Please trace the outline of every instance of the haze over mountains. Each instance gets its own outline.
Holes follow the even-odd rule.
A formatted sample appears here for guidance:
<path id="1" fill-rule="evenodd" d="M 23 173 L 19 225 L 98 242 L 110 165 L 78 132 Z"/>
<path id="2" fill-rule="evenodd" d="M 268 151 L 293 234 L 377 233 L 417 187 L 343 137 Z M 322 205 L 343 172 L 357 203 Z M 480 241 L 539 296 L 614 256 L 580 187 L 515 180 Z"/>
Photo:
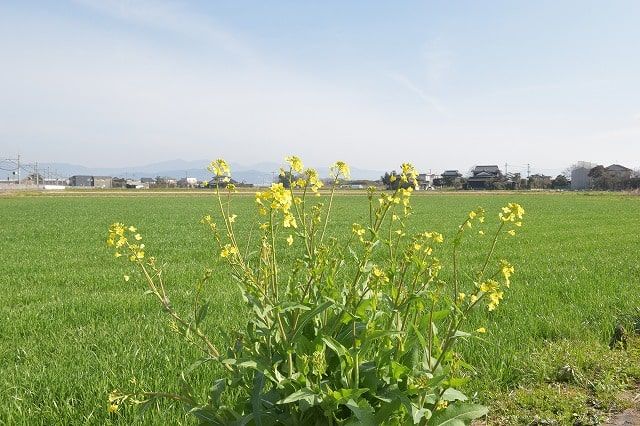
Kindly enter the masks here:
<path id="1" fill-rule="evenodd" d="M 135 179 L 146 177 L 166 176 L 178 179 L 185 177 L 192 177 L 202 180 L 211 178 L 212 174 L 206 170 L 209 160 L 199 160 L 189 161 L 178 159 L 131 167 L 117 167 L 95 168 L 65 163 L 43 163 L 39 164 L 40 171 L 48 168 L 50 173 L 63 177 L 67 177 L 75 175 L 88 175 L 120 177 Z M 270 162 L 262 162 L 257 164 L 245 165 L 234 163 L 230 163 L 233 178 L 238 181 L 260 185 L 270 184 L 279 171 L 281 164 Z M 369 170 L 351 167 L 351 179 L 364 179 L 377 180 L 383 175 L 384 171 Z M 318 171 L 321 177 L 327 177 L 329 173 L 328 167 L 318 167 Z"/>

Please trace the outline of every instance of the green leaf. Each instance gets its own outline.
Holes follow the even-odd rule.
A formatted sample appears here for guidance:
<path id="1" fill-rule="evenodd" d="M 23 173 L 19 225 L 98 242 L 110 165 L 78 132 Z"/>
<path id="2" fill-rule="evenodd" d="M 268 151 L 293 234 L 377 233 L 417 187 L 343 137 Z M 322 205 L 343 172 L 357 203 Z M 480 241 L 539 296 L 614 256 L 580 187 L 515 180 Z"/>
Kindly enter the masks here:
<path id="1" fill-rule="evenodd" d="M 398 380 L 404 375 L 408 373 L 409 372 L 409 368 L 395 361 L 391 361 L 391 371 L 393 379 Z"/>
<path id="2" fill-rule="evenodd" d="M 226 385 L 226 379 L 219 379 L 214 382 L 211 388 L 210 395 L 210 399 L 212 404 L 217 408 L 220 404 L 220 400 L 222 393 L 225 389 Z"/>
<path id="3" fill-rule="evenodd" d="M 301 400 L 304 400 L 310 403 L 310 405 L 315 405 L 318 399 L 318 395 L 310 389 L 305 387 L 291 394 L 287 397 L 277 402 L 277 404 L 287 404 Z"/>
<path id="4" fill-rule="evenodd" d="M 431 426 L 461 426 L 468 425 L 473 420 L 486 415 L 488 411 L 487 407 L 474 404 L 456 403 L 449 405 L 445 410 L 433 412 L 434 413 L 428 424 Z"/>
<path id="5" fill-rule="evenodd" d="M 455 389 L 450 387 L 451 388 L 446 389 L 443 394 L 441 399 L 445 400 L 450 402 L 458 400 L 461 401 L 466 401 L 468 398 L 461 392 Z"/>
<path id="6" fill-rule="evenodd" d="M 362 394 L 366 393 L 369 389 L 365 388 L 359 388 L 355 389 L 351 388 L 343 388 L 338 390 L 329 392 L 329 396 L 333 398 L 336 404 L 343 404 L 355 398 L 359 398 Z"/>
<path id="7" fill-rule="evenodd" d="M 254 416 L 254 419 L 256 426 L 262 426 L 262 415 L 263 409 L 261 401 L 261 392 L 264 386 L 265 382 L 265 377 L 263 373 L 257 372 L 254 376 L 252 389 L 251 390 L 251 403 Z"/>
<path id="8" fill-rule="evenodd" d="M 336 340 L 328 336 L 323 336 L 322 339 L 328 347 L 334 351 L 341 359 L 344 358 L 350 366 L 353 362 L 353 360 L 346 347 L 345 347 Z"/>
<path id="9" fill-rule="evenodd" d="M 206 316 L 208 311 L 209 303 L 204 303 L 198 310 L 195 319 L 195 323 L 196 327 L 203 321 Z"/>
<path id="10" fill-rule="evenodd" d="M 351 398 L 345 405 L 350 409 L 358 420 L 360 424 L 369 425 L 375 425 L 374 410 L 368 402 L 364 399 L 362 399 L 357 403 Z M 352 421 L 350 424 L 354 424 Z"/>
<path id="11" fill-rule="evenodd" d="M 208 362 L 213 360 L 213 358 L 209 357 L 204 357 L 197 360 L 191 364 L 188 368 L 184 370 L 184 374 L 187 376 L 189 375 L 196 369 L 201 365 Z"/>
<path id="12" fill-rule="evenodd" d="M 419 408 L 416 404 L 412 403 L 411 406 L 411 413 L 412 419 L 414 424 L 420 424 L 423 418 L 427 418 L 428 419 L 431 415 L 431 411 L 425 408 Z"/>
<path id="13" fill-rule="evenodd" d="M 332 301 L 326 301 L 308 312 L 306 312 L 301 316 L 296 329 L 292 334 L 290 340 L 293 341 L 297 336 L 304 328 L 307 322 L 313 318 L 317 315 L 323 312 L 334 304 Z"/>

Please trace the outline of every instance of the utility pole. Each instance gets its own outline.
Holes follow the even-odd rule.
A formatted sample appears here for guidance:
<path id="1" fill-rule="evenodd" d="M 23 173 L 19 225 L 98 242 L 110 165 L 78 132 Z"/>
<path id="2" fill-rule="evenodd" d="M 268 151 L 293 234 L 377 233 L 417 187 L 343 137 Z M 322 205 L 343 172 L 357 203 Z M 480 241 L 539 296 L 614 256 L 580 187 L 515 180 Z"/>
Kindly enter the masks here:
<path id="1" fill-rule="evenodd" d="M 527 178 L 531 177 L 530 176 L 530 165 L 531 164 L 527 163 Z"/>
<path id="2" fill-rule="evenodd" d="M 508 175 L 508 165 L 505 161 L 505 176 Z"/>
<path id="3" fill-rule="evenodd" d="M 39 181 L 38 168 L 38 164 L 36 161 L 34 167 L 35 172 L 36 184 L 36 188 L 39 188 Z"/>
<path id="4" fill-rule="evenodd" d="M 17 158 L 17 184 L 20 184 L 20 155 L 18 155 Z"/>

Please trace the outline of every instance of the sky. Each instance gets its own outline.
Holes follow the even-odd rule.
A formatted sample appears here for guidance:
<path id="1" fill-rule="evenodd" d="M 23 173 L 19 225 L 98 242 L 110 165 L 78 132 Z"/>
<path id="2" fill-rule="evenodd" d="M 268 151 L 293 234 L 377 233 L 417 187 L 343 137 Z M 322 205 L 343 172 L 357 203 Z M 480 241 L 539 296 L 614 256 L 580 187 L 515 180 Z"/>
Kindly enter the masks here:
<path id="1" fill-rule="evenodd" d="M 174 159 L 191 160 L 220 157 L 243 164 L 282 160 L 285 155 L 300 155 L 306 163 L 320 167 L 341 159 L 361 168 L 389 170 L 408 160 L 421 171 L 466 170 L 476 164 L 510 164 L 509 171 L 524 171 L 529 163 L 532 172 L 554 174 L 581 160 L 604 164 L 616 163 L 640 168 L 640 4 L 637 0 L 439 1 L 298 1 L 200 1 L 132 0 L 16 1 L 0 1 L 0 158 L 19 155 L 26 161 L 74 163 L 92 167 L 127 167 Z"/>

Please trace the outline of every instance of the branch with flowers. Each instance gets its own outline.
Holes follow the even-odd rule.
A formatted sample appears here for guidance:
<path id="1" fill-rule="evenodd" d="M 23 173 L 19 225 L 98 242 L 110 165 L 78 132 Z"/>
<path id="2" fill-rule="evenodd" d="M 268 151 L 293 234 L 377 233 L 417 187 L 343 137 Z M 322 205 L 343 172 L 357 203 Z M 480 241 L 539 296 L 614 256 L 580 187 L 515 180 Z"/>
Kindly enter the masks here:
<path id="1" fill-rule="evenodd" d="M 473 310 L 485 305 L 490 312 L 498 308 L 515 269 L 508 261 L 494 259 L 500 235 L 514 234 L 525 213 L 521 206 L 513 202 L 502 208 L 485 257 L 472 279 L 461 277 L 459 270 L 461 241 L 473 227 L 480 228 L 476 236 L 486 235 L 485 210 L 479 207 L 468 214 L 452 240 L 451 279 L 449 283 L 442 272 L 445 265 L 438 255 L 446 241 L 440 232 L 426 231 L 411 235 L 407 226 L 412 213 L 411 200 L 418 173 L 410 163 L 402 164 L 398 189 L 387 193 L 368 188 L 368 222 L 353 224 L 348 235 L 335 234 L 331 222 L 335 191 L 341 180 L 349 177 L 349 167 L 342 161 L 331 166 L 331 188 L 321 196 L 322 183 L 315 169 L 305 168 L 300 158 L 291 155 L 283 172 L 290 184 L 275 183 L 255 195 L 256 207 L 261 218 L 256 230 L 259 234 L 255 250 L 243 249 L 234 226 L 241 216 L 233 210 L 234 185 L 228 183 L 231 175 L 228 163 L 218 158 L 208 168 L 215 175 L 218 212 L 201 220 L 211 231 L 218 248 L 216 255 L 230 270 L 251 316 L 240 337 L 222 351 L 215 347 L 200 326 L 208 308 L 199 299 L 211 274 L 208 270 L 198 284 L 194 304 L 189 315 L 183 317 L 169 301 L 161 270 L 154 258 L 146 256 L 137 229 L 117 223 L 110 227 L 107 243 L 137 267 L 149 293 L 158 300 L 171 319 L 174 329 L 203 350 L 205 360 L 219 362 L 228 374 L 216 380 L 208 401 L 199 401 L 189 390 L 182 394 L 113 391 L 109 396 L 109 410 L 117 414 L 119 405 L 128 402 L 147 404 L 161 397 L 179 401 L 204 424 L 345 424 L 349 423 L 464 424 L 486 414 L 487 408 L 470 402 L 457 388 L 469 375 L 454 348 L 458 342 L 487 331 L 482 327 L 470 333 L 462 330 Z M 295 261 L 284 264 L 283 255 L 294 251 Z M 221 398 L 226 392 L 234 398 Z"/>

